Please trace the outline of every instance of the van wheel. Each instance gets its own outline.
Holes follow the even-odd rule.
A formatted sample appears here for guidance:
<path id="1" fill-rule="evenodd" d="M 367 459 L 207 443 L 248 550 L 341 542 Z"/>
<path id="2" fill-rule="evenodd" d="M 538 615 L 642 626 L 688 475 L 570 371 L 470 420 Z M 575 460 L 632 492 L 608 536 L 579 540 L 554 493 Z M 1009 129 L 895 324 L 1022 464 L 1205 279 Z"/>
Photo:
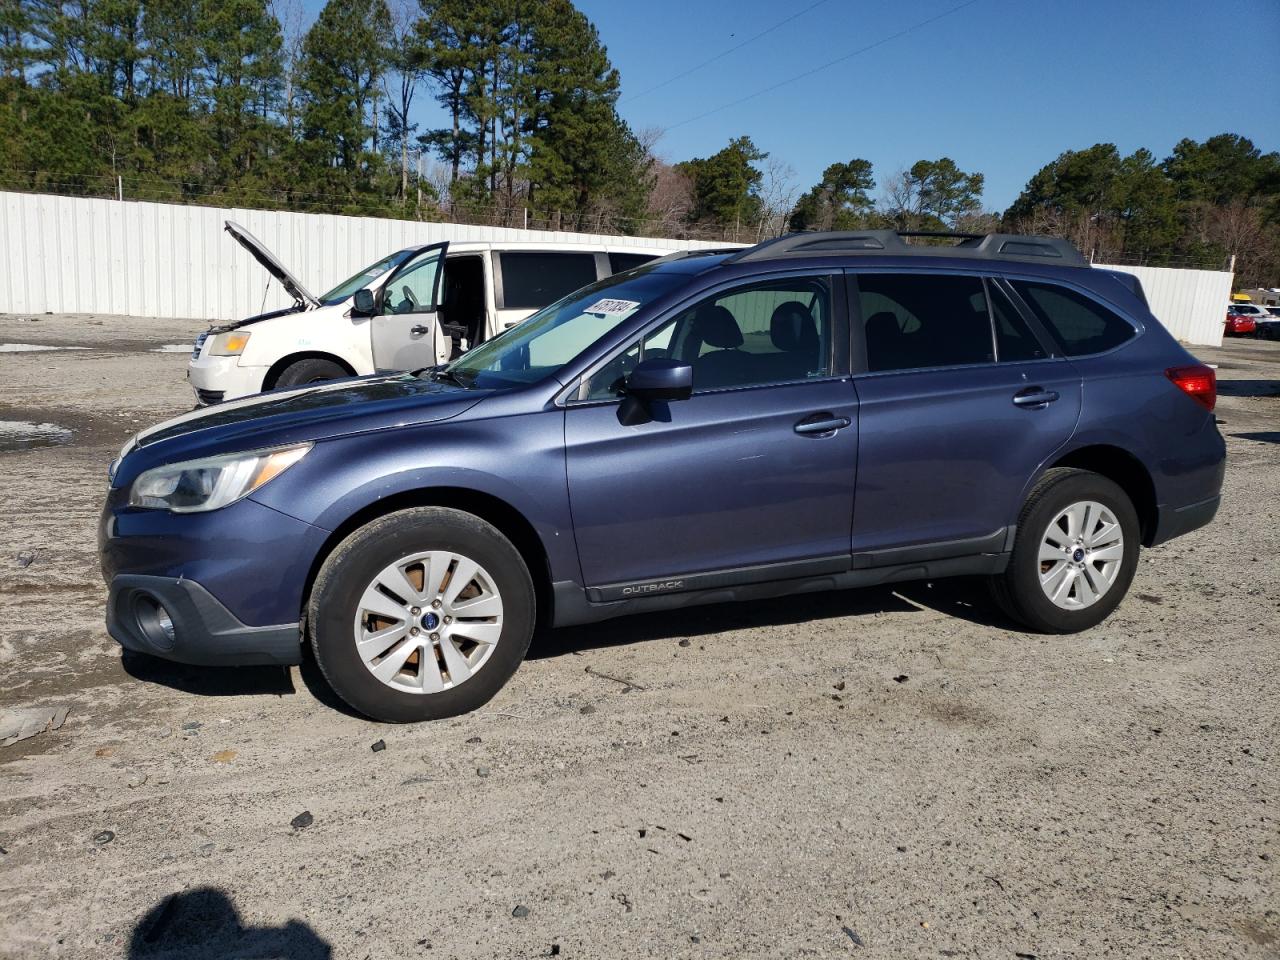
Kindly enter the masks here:
<path id="1" fill-rule="evenodd" d="M 998 605 L 1014 619 L 1035 630 L 1048 633 L 1073 633 L 1093 627 L 1110 615 L 1120 603 L 1133 580 L 1139 551 L 1139 522 L 1131 500 L 1116 483 L 1098 474 L 1074 468 L 1055 468 L 1047 471 L 1031 492 L 1020 515 L 1014 546 L 1006 572 L 991 579 L 992 593 Z"/>
<path id="2" fill-rule="evenodd" d="M 274 388 L 298 386 L 351 376 L 349 372 L 336 362 L 319 358 L 309 358 L 296 361 L 285 367 L 275 380 Z"/>
<path id="3" fill-rule="evenodd" d="M 317 664 L 334 691 L 355 710 L 383 722 L 411 722 L 448 717 L 474 710 L 489 701 L 515 672 L 527 652 L 535 621 L 535 594 L 531 577 L 518 551 L 498 529 L 468 513 L 448 508 L 431 507 L 402 510 L 373 521 L 347 537 L 323 563 L 312 591 L 307 617 Z"/>

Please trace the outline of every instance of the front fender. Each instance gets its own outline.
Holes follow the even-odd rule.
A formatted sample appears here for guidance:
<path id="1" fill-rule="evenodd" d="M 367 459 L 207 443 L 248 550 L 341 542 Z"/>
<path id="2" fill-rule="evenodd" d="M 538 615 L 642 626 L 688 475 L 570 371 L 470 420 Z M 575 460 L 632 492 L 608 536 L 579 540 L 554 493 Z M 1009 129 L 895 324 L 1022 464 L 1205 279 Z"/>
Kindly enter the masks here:
<path id="1" fill-rule="evenodd" d="M 319 308 L 272 318 L 246 327 L 251 336 L 239 360 L 240 367 L 270 367 L 282 358 L 294 354 L 327 354 L 344 362 L 358 375 L 374 373 L 368 321 L 346 317 L 347 310 L 345 306 Z"/>
<path id="2" fill-rule="evenodd" d="M 305 522 L 333 532 L 357 514 L 389 498 L 432 489 L 451 488 L 483 494 L 500 500 L 524 516 L 540 539 L 555 579 L 578 579 L 579 572 L 569 507 L 563 438 L 563 411 L 555 407 L 522 415 L 410 426 L 323 441 L 298 465 L 252 495 L 257 501 Z"/>

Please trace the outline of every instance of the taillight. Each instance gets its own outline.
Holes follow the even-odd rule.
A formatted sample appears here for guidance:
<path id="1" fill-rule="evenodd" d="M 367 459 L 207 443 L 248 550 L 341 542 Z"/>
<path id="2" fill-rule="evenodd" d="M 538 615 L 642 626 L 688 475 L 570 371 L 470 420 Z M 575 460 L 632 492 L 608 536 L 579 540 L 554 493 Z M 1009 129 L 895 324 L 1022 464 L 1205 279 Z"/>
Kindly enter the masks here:
<path id="1" fill-rule="evenodd" d="M 1199 364 L 1191 366 L 1177 367 L 1166 370 L 1166 375 L 1175 385 L 1210 411 L 1214 409 L 1216 402 L 1216 374 L 1214 368 Z"/>

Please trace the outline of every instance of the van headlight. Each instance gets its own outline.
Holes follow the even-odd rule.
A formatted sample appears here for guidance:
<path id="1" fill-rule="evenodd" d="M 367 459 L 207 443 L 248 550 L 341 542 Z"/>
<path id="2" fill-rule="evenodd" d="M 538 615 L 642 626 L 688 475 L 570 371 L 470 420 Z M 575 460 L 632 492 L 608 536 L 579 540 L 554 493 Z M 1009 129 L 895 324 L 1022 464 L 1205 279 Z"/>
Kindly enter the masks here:
<path id="1" fill-rule="evenodd" d="M 242 354 L 250 339 L 252 333 L 241 331 L 232 331 L 216 335 L 209 347 L 209 356 L 237 356 Z"/>
<path id="2" fill-rule="evenodd" d="M 162 509 L 177 513 L 189 513 L 211 511 L 235 502 L 262 486 L 300 460 L 312 448 L 311 443 L 291 447 L 226 455 L 162 466 L 148 470 L 139 475 L 130 489 L 129 506 L 147 509 Z"/>

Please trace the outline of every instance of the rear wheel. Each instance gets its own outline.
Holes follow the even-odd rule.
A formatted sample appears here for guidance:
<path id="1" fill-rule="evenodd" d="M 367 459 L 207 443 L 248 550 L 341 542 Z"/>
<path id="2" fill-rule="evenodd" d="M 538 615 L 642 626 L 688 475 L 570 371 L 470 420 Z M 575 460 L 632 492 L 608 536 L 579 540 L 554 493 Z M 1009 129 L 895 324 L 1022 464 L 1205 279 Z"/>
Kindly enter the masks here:
<path id="1" fill-rule="evenodd" d="M 309 358 L 296 361 L 286 366 L 276 379 L 274 387 L 283 387 L 298 386 L 351 376 L 349 372 L 336 362 L 319 358 Z"/>
<path id="2" fill-rule="evenodd" d="M 309 612 L 310 633 L 317 662 L 330 685 L 353 709 L 386 722 L 408 722 L 442 718 L 474 710 L 491 699 L 517 669 L 527 650 L 534 626 L 534 587 L 519 552 L 496 528 L 472 515 L 447 508 L 413 508 L 377 519 L 349 536 L 326 560 L 313 588 Z"/>
<path id="3" fill-rule="evenodd" d="M 1088 629 L 1108 617 L 1124 598 L 1136 570 L 1140 535 L 1138 517 L 1131 501 L 1116 483 L 1098 474 L 1078 469 L 1056 468 L 1047 472 L 1030 494 L 1020 515 L 1014 548 L 1005 573 L 992 578 L 993 595 L 1000 606 L 1013 618 L 1036 630 L 1051 633 L 1069 633 Z"/>

